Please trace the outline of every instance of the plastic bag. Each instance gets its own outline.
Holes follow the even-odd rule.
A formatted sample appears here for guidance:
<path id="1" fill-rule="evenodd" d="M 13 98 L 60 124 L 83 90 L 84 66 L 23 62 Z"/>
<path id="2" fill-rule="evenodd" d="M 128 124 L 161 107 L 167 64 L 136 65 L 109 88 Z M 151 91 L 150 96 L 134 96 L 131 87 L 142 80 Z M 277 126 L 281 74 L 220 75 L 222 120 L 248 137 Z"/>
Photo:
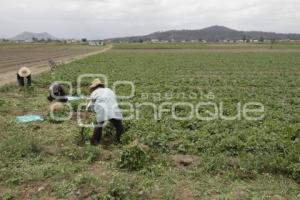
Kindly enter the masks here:
<path id="1" fill-rule="evenodd" d="M 44 121 L 43 117 L 39 115 L 23 115 L 25 116 L 20 116 L 16 117 L 17 122 L 22 123 L 34 122 L 39 121 Z"/>

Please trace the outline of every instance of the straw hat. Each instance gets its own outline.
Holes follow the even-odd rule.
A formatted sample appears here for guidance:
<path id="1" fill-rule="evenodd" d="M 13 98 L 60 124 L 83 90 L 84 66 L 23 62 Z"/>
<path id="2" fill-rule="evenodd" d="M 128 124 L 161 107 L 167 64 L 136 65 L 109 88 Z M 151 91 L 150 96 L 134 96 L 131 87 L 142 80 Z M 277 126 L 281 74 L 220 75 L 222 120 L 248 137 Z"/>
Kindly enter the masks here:
<path id="1" fill-rule="evenodd" d="M 53 112 L 59 112 L 64 110 L 64 104 L 59 102 L 54 102 L 56 103 L 52 103 L 50 106 L 50 111 Z"/>
<path id="2" fill-rule="evenodd" d="M 104 82 L 103 84 L 102 81 L 99 79 L 95 79 L 95 81 L 94 79 L 89 87 L 89 89 L 94 88 L 101 85 L 104 86 Z"/>
<path id="3" fill-rule="evenodd" d="M 19 76 L 24 78 L 25 77 L 29 77 L 27 76 L 31 75 L 31 73 L 30 69 L 26 67 L 23 67 L 19 69 L 18 74 Z"/>

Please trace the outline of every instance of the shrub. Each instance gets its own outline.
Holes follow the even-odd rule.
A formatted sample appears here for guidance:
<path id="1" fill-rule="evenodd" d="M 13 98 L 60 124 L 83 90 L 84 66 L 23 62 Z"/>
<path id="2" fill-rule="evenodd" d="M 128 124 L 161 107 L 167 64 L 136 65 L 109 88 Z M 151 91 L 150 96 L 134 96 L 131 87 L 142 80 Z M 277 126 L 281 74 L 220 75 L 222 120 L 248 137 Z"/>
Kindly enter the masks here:
<path id="1" fill-rule="evenodd" d="M 132 144 L 124 148 L 123 153 L 122 151 L 121 157 L 119 163 L 119 167 L 124 169 L 135 170 L 139 170 L 143 168 L 149 161 L 150 160 L 150 156 L 148 151 L 148 147 L 144 145 L 139 143 L 138 141 L 134 141 Z"/>
<path id="2" fill-rule="evenodd" d="M 296 164 L 291 164 L 288 168 L 291 172 L 292 173 L 292 177 L 296 182 L 300 183 L 300 164 L 298 163 L 294 163 Z"/>

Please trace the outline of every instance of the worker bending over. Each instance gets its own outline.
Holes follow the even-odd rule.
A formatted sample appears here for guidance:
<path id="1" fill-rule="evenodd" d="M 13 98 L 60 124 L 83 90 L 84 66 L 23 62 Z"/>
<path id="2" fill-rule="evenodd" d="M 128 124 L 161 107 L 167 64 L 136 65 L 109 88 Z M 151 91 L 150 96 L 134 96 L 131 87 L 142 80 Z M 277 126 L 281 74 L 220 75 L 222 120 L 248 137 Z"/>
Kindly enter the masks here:
<path id="1" fill-rule="evenodd" d="M 100 79 L 95 79 L 92 83 L 89 88 L 91 93 L 90 98 L 90 102 L 89 104 L 92 109 L 96 114 L 96 118 L 97 122 L 95 127 L 94 128 L 94 133 L 91 139 L 91 145 L 95 145 L 99 144 L 100 141 L 102 136 L 102 129 L 105 122 L 109 120 L 114 126 L 116 130 L 116 138 L 117 142 L 120 142 L 121 135 L 124 133 L 124 129 L 122 123 L 122 115 L 117 102 L 117 98 L 113 91 L 109 88 L 105 88 L 105 86 L 101 81 Z"/>
<path id="2" fill-rule="evenodd" d="M 68 100 L 68 99 L 65 92 L 63 88 L 59 83 L 55 82 L 54 83 L 53 82 L 49 88 L 49 96 L 47 98 L 49 102 L 53 102 L 54 100 L 62 103 L 66 103 Z"/>
<path id="3" fill-rule="evenodd" d="M 27 84 L 26 84 L 29 88 L 31 85 L 31 81 L 32 83 L 31 77 L 31 73 L 30 69 L 26 67 L 22 67 L 22 69 L 21 67 L 17 73 L 17 81 L 20 87 L 24 87 L 25 85 L 25 79 L 27 79 Z"/>

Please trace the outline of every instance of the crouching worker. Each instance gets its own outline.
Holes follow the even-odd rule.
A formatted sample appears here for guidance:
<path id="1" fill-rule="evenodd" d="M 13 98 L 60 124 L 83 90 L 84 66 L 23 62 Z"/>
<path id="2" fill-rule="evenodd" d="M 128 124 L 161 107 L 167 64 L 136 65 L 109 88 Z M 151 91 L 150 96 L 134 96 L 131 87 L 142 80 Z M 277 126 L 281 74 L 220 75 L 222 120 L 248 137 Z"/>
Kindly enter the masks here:
<path id="1" fill-rule="evenodd" d="M 90 99 L 90 103 L 88 104 L 96 114 L 97 123 L 96 124 L 94 128 L 94 133 L 91 139 L 91 145 L 95 145 L 99 144 L 100 141 L 102 136 L 102 129 L 105 122 L 109 120 L 114 126 L 116 130 L 116 138 L 117 142 L 120 142 L 121 135 L 124 133 L 124 129 L 122 123 L 122 115 L 117 102 L 117 98 L 113 91 L 109 88 L 105 88 L 105 86 L 101 81 L 100 79 L 95 79 L 92 83 L 89 88 L 91 93 Z"/>
<path id="2" fill-rule="evenodd" d="M 68 99 L 64 90 L 62 86 L 58 83 L 54 82 L 49 88 L 49 96 L 47 98 L 49 102 L 58 101 L 56 102 L 65 103 L 69 100 Z"/>
<path id="3" fill-rule="evenodd" d="M 31 77 L 31 73 L 30 69 L 26 67 L 22 67 L 22 69 L 21 67 L 17 73 L 17 81 L 20 87 L 23 88 L 25 85 L 25 79 L 27 80 L 26 84 L 29 88 L 31 85 L 31 81 L 32 83 Z"/>

